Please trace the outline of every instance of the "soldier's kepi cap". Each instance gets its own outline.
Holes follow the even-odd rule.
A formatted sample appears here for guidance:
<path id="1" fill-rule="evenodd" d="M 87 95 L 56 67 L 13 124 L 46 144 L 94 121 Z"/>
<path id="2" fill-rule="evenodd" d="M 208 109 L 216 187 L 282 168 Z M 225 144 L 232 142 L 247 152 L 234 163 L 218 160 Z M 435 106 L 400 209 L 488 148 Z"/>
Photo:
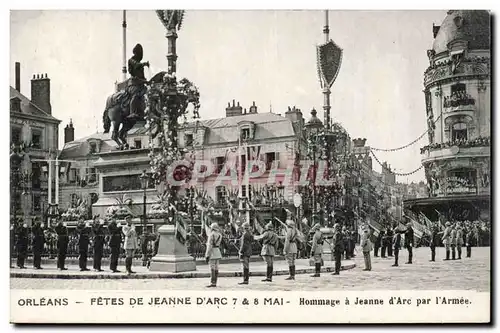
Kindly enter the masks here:
<path id="1" fill-rule="evenodd" d="M 446 226 L 450 226 L 451 225 L 450 222 L 446 222 L 445 225 Z"/>

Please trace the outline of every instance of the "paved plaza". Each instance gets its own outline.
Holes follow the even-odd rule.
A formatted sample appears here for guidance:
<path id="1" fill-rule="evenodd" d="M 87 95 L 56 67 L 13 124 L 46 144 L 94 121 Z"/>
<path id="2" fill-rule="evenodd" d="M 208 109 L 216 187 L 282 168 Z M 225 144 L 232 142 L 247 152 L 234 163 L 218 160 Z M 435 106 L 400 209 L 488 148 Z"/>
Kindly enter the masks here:
<path id="1" fill-rule="evenodd" d="M 257 276 L 250 279 L 250 286 L 240 286 L 241 277 L 224 277 L 219 279 L 218 289 L 225 290 L 235 290 L 243 288 L 249 288 L 255 290 L 343 290 L 378 290 L 382 289 L 397 290 L 474 290 L 484 292 L 490 292 L 490 248 L 472 248 L 472 257 L 454 261 L 442 261 L 445 254 L 444 248 L 437 249 L 437 262 L 429 262 L 430 252 L 429 248 L 419 248 L 414 250 L 414 263 L 410 265 L 405 264 L 407 257 L 407 250 L 401 251 L 399 267 L 391 267 L 393 259 L 372 258 L 373 271 L 369 272 L 363 272 L 363 260 L 360 254 L 354 258 L 355 268 L 343 271 L 340 276 L 333 276 L 329 273 L 324 273 L 318 278 L 312 278 L 307 274 L 298 274 L 295 281 L 285 281 L 286 275 L 275 276 L 272 283 L 261 282 L 261 277 Z M 209 278 L 143 279 L 84 279 L 11 278 L 11 289 L 46 289 L 111 290 L 115 289 L 128 290 L 154 290 L 159 289 L 182 290 L 204 290 Z M 285 261 L 276 265 L 281 269 L 287 265 Z M 256 268 L 263 264 L 253 263 L 252 267 Z M 230 264 L 232 269 L 236 269 L 238 264 Z M 350 261 L 343 261 L 344 265 Z"/>

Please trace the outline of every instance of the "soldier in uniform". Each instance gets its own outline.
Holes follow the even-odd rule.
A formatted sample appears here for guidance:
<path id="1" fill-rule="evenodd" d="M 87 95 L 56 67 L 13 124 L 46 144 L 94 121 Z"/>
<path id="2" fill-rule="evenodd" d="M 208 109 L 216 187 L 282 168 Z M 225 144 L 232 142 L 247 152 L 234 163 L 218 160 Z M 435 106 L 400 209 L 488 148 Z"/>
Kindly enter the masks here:
<path id="1" fill-rule="evenodd" d="M 386 254 L 388 249 L 388 244 L 389 244 L 385 228 L 381 230 L 380 233 L 379 237 L 381 237 L 381 258 L 386 258 Z"/>
<path id="2" fill-rule="evenodd" d="M 90 240 L 90 225 L 84 222 L 84 218 L 82 216 L 79 220 L 79 223 L 76 228 L 76 232 L 78 235 L 79 259 L 79 263 L 80 271 L 88 271 L 87 264 L 88 255 L 88 251 Z"/>
<path id="3" fill-rule="evenodd" d="M 118 261 L 120 253 L 122 238 L 120 229 L 117 224 L 114 217 L 111 222 L 108 226 L 109 234 L 110 234 L 109 245 L 111 251 L 110 262 L 110 270 L 114 273 L 121 272 L 117 269 Z"/>
<path id="4" fill-rule="evenodd" d="M 16 245 L 17 255 L 17 267 L 22 269 L 26 269 L 25 264 L 25 260 L 27 256 L 28 248 L 28 231 L 27 224 L 22 224 L 24 225 L 19 226 L 16 231 L 17 235 Z"/>
<path id="5" fill-rule="evenodd" d="M 397 267 L 398 266 L 399 252 L 401 248 L 401 232 L 398 227 L 395 229 L 395 233 L 393 237 L 393 242 L 392 242 L 394 253 L 395 263 L 394 261 L 393 267 Z"/>
<path id="6" fill-rule="evenodd" d="M 456 239 L 457 239 L 456 243 L 457 249 L 458 259 L 461 260 L 462 251 L 462 247 L 464 243 L 463 238 L 464 232 L 461 224 L 458 224 L 457 226 L 457 230 Z"/>
<path id="7" fill-rule="evenodd" d="M 414 233 L 413 229 L 409 220 L 407 220 L 406 223 L 406 228 L 405 235 L 404 246 L 408 251 L 408 262 L 405 263 L 407 264 L 412 264 L 412 261 L 413 253 L 412 249 L 414 245 Z"/>
<path id="8" fill-rule="evenodd" d="M 467 229 L 466 234 L 466 256 L 467 258 L 471 258 L 471 250 L 472 244 L 474 241 L 474 234 L 473 229 L 470 225 Z"/>
<path id="9" fill-rule="evenodd" d="M 38 220 L 35 220 L 35 224 L 32 228 L 32 246 L 34 259 L 33 264 L 35 269 L 42 269 L 41 264 L 41 258 L 44 248 L 45 241 L 45 237 L 43 227 Z"/>
<path id="10" fill-rule="evenodd" d="M 222 239 L 222 235 L 219 230 L 219 227 L 217 223 L 212 223 L 210 228 L 211 232 L 207 240 L 205 257 L 208 264 L 210 264 L 211 274 L 211 284 L 206 287 L 216 287 L 217 283 L 218 271 L 219 262 L 222 257 L 220 250 L 220 246 Z"/>
<path id="11" fill-rule="evenodd" d="M 55 230 L 57 237 L 57 268 L 60 270 L 68 270 L 65 267 L 65 261 L 67 253 L 69 241 L 69 237 L 68 230 L 66 224 L 59 219 L 58 223 L 55 228 Z"/>
<path id="12" fill-rule="evenodd" d="M 323 235 L 320 229 L 320 225 L 321 224 L 317 223 L 311 228 L 311 232 L 314 232 L 312 239 L 312 245 L 311 250 L 310 257 L 314 259 L 315 269 L 315 274 L 312 275 L 312 277 L 320 277 L 320 273 L 322 264 L 323 242 L 324 244 Z M 339 232 L 339 237 L 343 243 L 343 238 L 341 232 Z M 342 255 L 342 253 L 339 254 Z"/>
<path id="13" fill-rule="evenodd" d="M 257 240 L 262 239 L 262 246 L 261 255 L 266 262 L 267 266 L 266 278 L 261 281 L 265 282 L 272 282 L 273 266 L 273 260 L 276 252 L 276 248 L 278 244 L 279 240 L 278 236 L 276 234 L 273 230 L 273 225 L 270 221 L 265 227 L 265 231 L 261 236 L 253 237 Z"/>
<path id="14" fill-rule="evenodd" d="M 451 251 L 452 255 L 452 260 L 456 260 L 456 250 L 457 240 L 457 236 L 456 223 L 455 225 L 451 227 L 450 238 Z"/>
<path id="15" fill-rule="evenodd" d="M 450 222 L 446 222 L 445 225 L 445 231 L 444 229 L 442 240 L 446 250 L 446 259 L 443 260 L 450 260 L 450 256 L 451 236 L 451 229 Z"/>
<path id="16" fill-rule="evenodd" d="M 355 257 L 355 251 L 357 236 L 356 232 L 353 228 L 350 233 L 350 246 L 351 252 L 350 256 L 353 257 Z"/>
<path id="17" fill-rule="evenodd" d="M 372 268 L 371 263 L 370 253 L 373 247 L 370 238 L 370 231 L 369 229 L 366 225 L 363 229 L 363 234 L 361 240 L 361 245 L 364 258 L 364 261 L 365 267 L 364 271 L 371 271 Z"/>
<path id="18" fill-rule="evenodd" d="M 105 238 L 103 225 L 105 221 L 97 219 L 94 220 L 93 231 L 93 266 L 94 270 L 99 272 L 103 271 L 101 265 L 103 254 Z"/>
<path id="19" fill-rule="evenodd" d="M 350 259 L 349 254 L 349 237 L 348 235 L 346 226 L 343 226 L 342 229 L 343 248 L 344 249 L 343 256 L 345 260 L 346 260 Z"/>
<path id="20" fill-rule="evenodd" d="M 382 231 L 380 231 L 375 240 L 374 247 L 374 257 L 379 257 L 379 249 L 381 248 L 383 233 L 382 235 Z"/>
<path id="21" fill-rule="evenodd" d="M 242 263 L 243 267 L 243 281 L 238 284 L 245 285 L 249 283 L 249 268 L 250 258 L 252 254 L 252 250 L 253 236 L 250 229 L 250 224 L 246 221 L 242 226 L 244 231 L 241 236 L 240 242 L 239 257 Z"/>
<path id="22" fill-rule="evenodd" d="M 126 253 L 126 257 L 125 262 L 127 273 L 130 274 L 136 273 L 132 269 L 133 259 L 134 253 L 138 246 L 137 241 L 137 236 L 135 228 L 132 222 L 132 218 L 130 215 L 126 217 L 126 225 L 122 229 L 124 236 L 124 248 Z"/>
<path id="23" fill-rule="evenodd" d="M 331 275 L 339 275 L 340 273 L 341 265 L 342 253 L 344 249 L 343 248 L 342 236 L 340 226 L 337 222 L 334 226 L 333 244 L 333 248 L 335 264 L 335 270 L 333 274 Z"/>
<path id="24" fill-rule="evenodd" d="M 394 234 L 394 232 L 391 225 L 387 229 L 386 235 L 387 239 L 386 243 L 387 249 L 387 253 L 388 257 L 393 257 L 393 251 L 392 242 Z"/>
<path id="25" fill-rule="evenodd" d="M 284 249 L 284 253 L 288 263 L 289 269 L 289 277 L 285 280 L 295 280 L 295 260 L 297 256 L 297 239 L 298 233 L 295 224 L 294 220 L 287 220 L 286 222 L 288 227 L 286 233 L 285 238 Z"/>
<path id="26" fill-rule="evenodd" d="M 435 261 L 436 253 L 436 247 L 438 246 L 439 240 L 439 234 L 437 224 L 434 224 L 432 229 L 430 242 L 431 256 L 431 260 L 429 260 L 433 262 Z"/>

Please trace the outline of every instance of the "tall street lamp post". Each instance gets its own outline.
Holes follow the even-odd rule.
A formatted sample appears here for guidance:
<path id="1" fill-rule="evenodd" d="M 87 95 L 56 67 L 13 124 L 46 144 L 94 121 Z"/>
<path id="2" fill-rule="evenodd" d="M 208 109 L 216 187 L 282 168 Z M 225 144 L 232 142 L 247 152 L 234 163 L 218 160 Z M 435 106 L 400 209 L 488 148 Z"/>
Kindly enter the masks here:
<path id="1" fill-rule="evenodd" d="M 311 118 L 305 126 L 308 137 L 308 155 L 312 155 L 313 164 L 312 181 L 312 216 L 316 216 L 315 215 L 317 211 L 316 206 L 317 197 L 316 196 L 317 159 L 317 155 L 320 144 L 320 135 L 323 129 L 323 125 L 321 121 L 317 116 L 317 111 L 314 109 L 312 109 L 311 114 Z"/>
<path id="2" fill-rule="evenodd" d="M 147 244 L 148 240 L 146 223 L 147 219 L 146 206 L 146 190 L 148 189 L 149 183 L 149 176 L 146 172 L 146 170 L 144 170 L 140 177 L 141 185 L 141 186 L 143 190 L 143 208 L 142 225 L 143 223 L 142 233 L 141 237 L 142 237 L 141 245 L 143 254 L 142 261 L 143 266 L 147 266 Z"/>

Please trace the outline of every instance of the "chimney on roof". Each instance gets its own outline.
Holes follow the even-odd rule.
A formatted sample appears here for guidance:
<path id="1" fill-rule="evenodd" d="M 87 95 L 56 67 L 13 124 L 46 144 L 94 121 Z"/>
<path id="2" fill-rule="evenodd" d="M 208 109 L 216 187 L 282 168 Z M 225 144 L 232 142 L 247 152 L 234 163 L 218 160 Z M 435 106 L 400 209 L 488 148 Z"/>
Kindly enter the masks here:
<path id="1" fill-rule="evenodd" d="M 239 102 L 237 102 L 237 106 L 235 101 L 233 98 L 232 107 L 229 102 L 228 105 L 228 107 L 226 109 L 226 117 L 228 117 L 239 116 L 243 114 L 243 108 L 241 107 Z"/>
<path id="2" fill-rule="evenodd" d="M 257 114 L 257 106 L 255 105 L 255 101 L 252 102 L 254 103 L 250 106 L 249 111 L 250 114 Z"/>
<path id="3" fill-rule="evenodd" d="M 20 64 L 21 63 L 17 62 L 15 64 L 15 88 L 19 93 L 20 91 Z"/>
<path id="4" fill-rule="evenodd" d="M 433 24 L 433 38 L 437 38 L 436 37 L 440 29 L 440 26 L 437 26 Z"/>
<path id="5" fill-rule="evenodd" d="M 37 74 L 35 78 L 35 74 L 31 82 L 31 102 L 45 112 L 51 115 L 50 92 L 50 80 L 47 76 L 47 74 Z"/>
<path id="6" fill-rule="evenodd" d="M 290 121 L 295 122 L 299 122 L 301 125 L 303 122 L 303 115 L 300 109 L 299 109 L 294 106 L 293 108 L 289 107 L 287 112 L 285 112 L 285 117 L 289 119 Z"/>
<path id="7" fill-rule="evenodd" d="M 70 142 L 74 141 L 74 129 L 72 121 L 72 119 L 70 119 L 70 121 L 69 125 L 66 126 L 64 130 L 64 143 Z"/>

